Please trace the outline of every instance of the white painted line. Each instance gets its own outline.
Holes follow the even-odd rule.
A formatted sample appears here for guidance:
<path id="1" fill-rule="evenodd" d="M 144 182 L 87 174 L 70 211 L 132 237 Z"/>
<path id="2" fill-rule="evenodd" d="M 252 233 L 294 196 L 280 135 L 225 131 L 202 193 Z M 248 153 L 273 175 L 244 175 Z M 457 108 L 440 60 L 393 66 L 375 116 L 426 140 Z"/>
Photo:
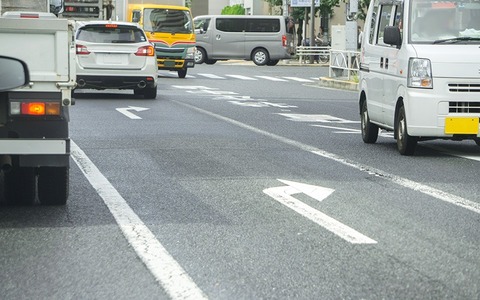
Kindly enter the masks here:
<path id="1" fill-rule="evenodd" d="M 127 240 L 134 250 L 166 292 L 173 299 L 207 299 L 206 295 L 197 286 L 182 267 L 173 258 L 156 238 L 155 236 L 133 211 L 123 198 L 79 147 L 71 140 L 71 150 L 72 158 L 108 207 Z"/>
<path id="2" fill-rule="evenodd" d="M 476 161 L 480 161 L 480 156 L 479 154 L 473 155 L 467 155 L 464 153 L 463 153 L 456 151 L 451 150 L 441 147 L 434 145 L 428 145 L 424 144 L 421 146 L 424 146 L 449 155 L 467 159 Z"/>
<path id="3" fill-rule="evenodd" d="M 292 146 L 304 151 L 312 153 L 340 163 L 371 175 L 378 176 L 404 187 L 433 197 L 437 199 L 456 206 L 461 207 L 476 213 L 480 215 L 480 203 L 475 202 L 440 190 L 435 188 L 394 175 L 372 167 L 355 162 L 337 155 L 300 142 L 277 135 L 237 121 L 188 104 L 177 101 L 172 101 L 174 102 L 226 122 L 234 125 Z"/>
<path id="4" fill-rule="evenodd" d="M 301 82 L 308 83 L 312 83 L 315 81 L 308 79 L 307 79 L 296 77 L 282 77 L 289 80 L 291 80 Z"/>
<path id="5" fill-rule="evenodd" d="M 317 210 L 295 198 L 290 195 L 294 194 L 299 192 L 296 188 L 288 186 L 289 187 L 277 187 L 265 189 L 263 192 L 270 196 L 277 201 L 282 204 L 314 222 L 338 236 L 353 244 L 376 244 L 376 241 L 368 237 L 349 227 L 329 216 Z"/>
<path id="6" fill-rule="evenodd" d="M 224 79 L 226 78 L 222 77 L 212 74 L 204 73 L 197 73 L 197 75 L 198 75 L 209 78 L 214 79 Z"/>
<path id="7" fill-rule="evenodd" d="M 264 79 L 272 81 L 283 82 L 287 82 L 287 80 L 279 78 L 268 76 L 255 76 L 255 77 Z"/>
<path id="8" fill-rule="evenodd" d="M 259 79 L 254 78 L 241 75 L 237 75 L 228 74 L 224 75 L 226 76 L 238 79 L 246 80 L 255 81 Z"/>

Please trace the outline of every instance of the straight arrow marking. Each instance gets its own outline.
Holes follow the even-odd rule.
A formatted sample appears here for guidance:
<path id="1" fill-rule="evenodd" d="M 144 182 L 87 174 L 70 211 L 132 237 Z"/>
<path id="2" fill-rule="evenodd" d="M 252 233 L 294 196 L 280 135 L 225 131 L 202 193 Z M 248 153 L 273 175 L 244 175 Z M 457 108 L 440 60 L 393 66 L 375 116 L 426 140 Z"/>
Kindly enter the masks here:
<path id="1" fill-rule="evenodd" d="M 317 210 L 290 195 L 304 193 L 313 198 L 319 201 L 321 201 L 330 195 L 334 190 L 322 187 L 284 180 L 278 179 L 280 182 L 287 184 L 287 186 L 275 187 L 263 190 L 263 192 L 282 204 L 286 206 L 347 241 L 353 244 L 376 244 L 377 242 L 327 215 Z"/>

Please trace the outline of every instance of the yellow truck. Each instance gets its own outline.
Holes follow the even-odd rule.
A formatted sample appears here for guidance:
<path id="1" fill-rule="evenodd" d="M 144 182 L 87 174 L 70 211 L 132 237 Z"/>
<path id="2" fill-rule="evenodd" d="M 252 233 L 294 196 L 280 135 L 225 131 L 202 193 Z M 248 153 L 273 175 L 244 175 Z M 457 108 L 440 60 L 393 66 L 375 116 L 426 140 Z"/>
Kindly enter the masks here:
<path id="1" fill-rule="evenodd" d="M 159 70 L 166 70 L 177 71 L 180 78 L 185 78 L 187 73 L 188 68 L 194 67 L 195 46 L 196 42 L 193 23 L 190 10 L 189 8 L 184 6 L 142 3 L 144 4 L 129 4 L 127 12 L 126 21 L 139 23 L 146 33 L 148 38 L 155 46 L 157 59 L 157 63 Z"/>

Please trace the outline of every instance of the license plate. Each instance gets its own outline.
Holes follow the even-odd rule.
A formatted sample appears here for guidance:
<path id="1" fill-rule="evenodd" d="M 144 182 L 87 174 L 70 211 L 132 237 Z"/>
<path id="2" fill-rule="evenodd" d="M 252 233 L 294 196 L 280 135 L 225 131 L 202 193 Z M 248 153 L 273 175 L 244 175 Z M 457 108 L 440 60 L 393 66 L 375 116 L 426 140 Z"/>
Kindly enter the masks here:
<path id="1" fill-rule="evenodd" d="M 445 134 L 473 134 L 478 135 L 479 129 L 479 118 L 471 117 L 447 117 L 445 120 Z"/>
<path id="2" fill-rule="evenodd" d="M 103 64 L 108 65 L 114 65 L 125 64 L 128 59 L 128 55 L 124 54 L 104 54 L 101 56 Z"/>
<path id="3" fill-rule="evenodd" d="M 175 67 L 175 61 L 173 60 L 165 60 L 164 62 L 164 66 L 167 67 Z"/>

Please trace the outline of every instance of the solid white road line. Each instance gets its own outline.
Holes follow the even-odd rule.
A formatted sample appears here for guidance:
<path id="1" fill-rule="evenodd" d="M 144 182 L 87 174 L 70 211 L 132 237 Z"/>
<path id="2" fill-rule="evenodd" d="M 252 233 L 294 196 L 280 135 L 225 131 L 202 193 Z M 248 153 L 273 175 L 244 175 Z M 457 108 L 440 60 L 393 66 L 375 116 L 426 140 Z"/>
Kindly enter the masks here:
<path id="1" fill-rule="evenodd" d="M 239 79 L 253 81 L 259 80 L 255 78 L 254 78 L 241 75 L 226 74 L 225 76 L 234 78 Z"/>
<path id="2" fill-rule="evenodd" d="M 308 79 L 301 78 L 297 77 L 282 77 L 289 80 L 291 80 L 301 82 L 307 83 L 311 83 L 315 82 L 315 81 Z"/>
<path id="3" fill-rule="evenodd" d="M 255 76 L 255 77 L 264 79 L 272 81 L 283 82 L 287 82 L 287 80 L 275 77 L 267 76 Z"/>
<path id="4" fill-rule="evenodd" d="M 123 198 L 79 147 L 71 140 L 71 153 L 75 162 L 89 181 L 93 187 L 101 197 L 109 209 L 130 245 L 132 246 L 137 254 L 166 292 L 173 299 L 207 299 L 206 295 L 197 286 L 182 267 L 173 258 L 155 236 L 133 211 Z"/>
<path id="5" fill-rule="evenodd" d="M 240 122 L 211 112 L 192 105 L 177 101 L 172 101 L 174 102 L 226 122 L 245 129 L 265 136 L 300 149 L 329 159 L 335 161 L 371 175 L 377 176 L 412 190 L 417 191 L 458 207 L 461 207 L 476 213 L 480 215 L 480 203 L 475 202 L 440 190 L 421 183 L 415 182 L 405 178 L 391 174 L 375 168 L 355 162 L 332 153 L 320 149 L 300 142 L 277 135 Z"/>
<path id="6" fill-rule="evenodd" d="M 218 76 L 214 74 L 202 73 L 197 73 L 197 75 L 198 75 L 209 78 L 214 79 L 225 79 L 224 77 Z"/>

